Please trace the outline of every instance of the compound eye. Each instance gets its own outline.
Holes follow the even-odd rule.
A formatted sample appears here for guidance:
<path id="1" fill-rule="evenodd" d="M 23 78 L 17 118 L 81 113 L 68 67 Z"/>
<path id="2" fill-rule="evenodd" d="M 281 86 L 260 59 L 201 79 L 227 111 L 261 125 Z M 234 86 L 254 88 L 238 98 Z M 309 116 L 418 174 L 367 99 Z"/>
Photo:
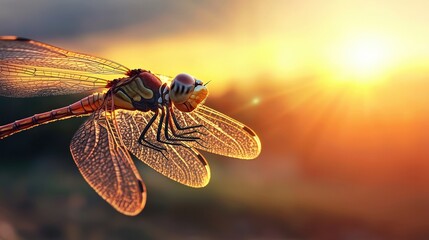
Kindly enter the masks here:
<path id="1" fill-rule="evenodd" d="M 173 79 L 171 87 L 173 91 L 180 92 L 184 92 L 191 88 L 191 87 L 195 85 L 195 78 L 190 75 L 185 73 L 182 73 L 178 75 Z"/>
<path id="2" fill-rule="evenodd" d="M 182 73 L 178 75 L 173 79 L 170 89 L 170 97 L 173 102 L 180 103 L 187 101 L 193 90 L 195 86 L 196 81 L 195 78 L 190 75 L 185 73 Z"/>

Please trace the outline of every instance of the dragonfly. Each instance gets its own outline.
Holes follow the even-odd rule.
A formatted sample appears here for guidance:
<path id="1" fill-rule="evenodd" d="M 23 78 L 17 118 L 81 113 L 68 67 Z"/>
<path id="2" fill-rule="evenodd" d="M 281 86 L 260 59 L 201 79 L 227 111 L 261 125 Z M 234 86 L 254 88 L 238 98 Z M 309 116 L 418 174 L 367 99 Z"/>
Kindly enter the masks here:
<path id="1" fill-rule="evenodd" d="M 30 39 L 13 36 L 0 36 L 0 96 L 19 98 L 87 93 L 87 96 L 67 106 L 38 114 L 0 126 L 0 140 L 18 132 L 51 122 L 81 116 L 89 116 L 72 137 L 70 148 L 71 154 L 81 174 L 91 187 L 106 201 L 120 213 L 133 216 L 141 212 L 146 204 L 147 193 L 145 184 L 139 174 L 131 155 L 165 176 L 184 185 L 197 188 L 206 186 L 211 178 L 210 170 L 207 160 L 198 150 L 240 159 L 254 159 L 261 153 L 261 143 L 256 133 L 250 128 L 238 121 L 204 105 L 208 92 L 207 85 L 187 73 L 182 73 L 173 78 L 141 69 L 130 69 L 116 62 L 86 54 L 71 51 Z M 114 74 L 120 74 L 124 77 L 112 79 Z"/>

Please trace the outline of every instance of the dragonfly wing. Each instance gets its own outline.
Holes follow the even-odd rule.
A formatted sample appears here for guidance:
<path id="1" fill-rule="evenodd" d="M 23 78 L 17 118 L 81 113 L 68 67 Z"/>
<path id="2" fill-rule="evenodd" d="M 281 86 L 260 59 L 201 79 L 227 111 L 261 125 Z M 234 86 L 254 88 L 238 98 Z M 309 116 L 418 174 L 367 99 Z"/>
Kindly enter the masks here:
<path id="1" fill-rule="evenodd" d="M 255 132 L 248 127 L 241 123 L 221 113 L 206 106 L 202 105 L 192 112 L 185 113 L 173 107 L 176 118 L 182 127 L 199 125 L 203 125 L 205 127 L 199 129 L 202 133 L 197 136 L 201 138 L 200 142 L 204 146 L 194 143 L 190 143 L 193 147 L 213 153 L 230 157 L 245 159 L 254 159 L 260 154 L 261 148 L 261 143 Z"/>
<path id="2" fill-rule="evenodd" d="M 157 141 L 156 136 L 157 128 L 159 124 L 159 118 L 153 123 L 145 138 L 150 142 L 167 149 L 161 152 L 145 146 L 141 145 L 138 140 L 145 127 L 153 115 L 151 112 L 130 111 L 120 109 L 115 111 L 116 115 L 116 119 L 124 144 L 130 152 L 142 161 L 157 171 L 173 180 L 188 186 L 195 187 L 203 187 L 209 182 L 210 176 L 210 170 L 207 162 L 203 156 L 196 150 L 188 146 L 180 146 L 167 144 L 163 144 Z"/>
<path id="3" fill-rule="evenodd" d="M 14 37 L 0 36 L 0 96 L 25 97 L 70 94 L 86 91 L 90 91 L 105 87 L 111 79 L 107 80 L 102 75 L 111 74 L 125 74 L 129 69 L 117 63 L 105 59 L 66 50 L 36 41 L 28 39 Z"/>
<path id="4" fill-rule="evenodd" d="M 0 96 L 17 97 L 29 97 L 38 96 L 61 95 L 70 94 L 93 90 L 104 88 L 108 82 L 107 80 L 96 77 L 78 74 L 70 72 L 52 70 L 34 67 L 4 64 L 0 61 Z"/>
<path id="5" fill-rule="evenodd" d="M 12 36 L 0 36 L 0 60 L 2 63 L 34 66 L 55 68 L 99 74 L 125 74 L 129 69 L 121 64 L 105 59 L 85 54 L 74 52 L 40 42 L 34 40 Z"/>
<path id="6" fill-rule="evenodd" d="M 99 195 L 120 212 L 127 215 L 137 215 L 143 208 L 146 201 L 146 193 L 145 186 L 128 152 L 121 144 L 116 132 L 112 127 L 111 119 L 103 110 L 99 110 L 92 115 L 79 129 L 73 137 L 70 148 L 73 157 L 82 175 L 90 185 Z"/>

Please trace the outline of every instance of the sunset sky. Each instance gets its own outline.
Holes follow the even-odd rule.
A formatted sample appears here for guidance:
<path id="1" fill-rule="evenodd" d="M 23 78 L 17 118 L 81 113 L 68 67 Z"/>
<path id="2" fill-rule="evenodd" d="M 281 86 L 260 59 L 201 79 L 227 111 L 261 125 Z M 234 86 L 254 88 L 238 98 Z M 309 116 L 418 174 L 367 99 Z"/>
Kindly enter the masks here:
<path id="1" fill-rule="evenodd" d="M 255 211 L 288 220 L 296 215 L 305 219 L 331 218 L 335 219 L 350 218 L 381 231 L 408 236 L 428 236 L 429 202 L 429 151 L 426 145 L 429 141 L 429 106 L 428 102 L 429 74 L 429 0 L 361 0 L 357 1 L 323 0 L 289 0 L 185 1 L 130 0 L 114 1 L 0 0 L 0 34 L 27 37 L 79 52 L 87 53 L 113 60 L 130 68 L 144 68 L 156 73 L 173 76 L 181 72 L 187 72 L 206 82 L 210 80 L 208 105 L 248 124 L 261 137 L 262 153 L 255 161 L 245 162 L 233 160 L 221 161 L 212 175 L 215 195 Z M 29 132 L 17 134 L 16 142 L 38 139 Z M 7 100 L 19 102 L 16 108 L 3 105 L 17 115 L 26 104 L 23 100 Z M 0 146 L 7 153 L 17 149 Z M 305 227 L 312 225 L 310 220 L 301 222 Z M 8 114 L 7 121 L 17 116 Z M 0 115 L 3 124 L 7 115 Z M 245 193 L 238 190 L 247 185 Z M 414 212 L 421 214 L 414 219 Z"/>

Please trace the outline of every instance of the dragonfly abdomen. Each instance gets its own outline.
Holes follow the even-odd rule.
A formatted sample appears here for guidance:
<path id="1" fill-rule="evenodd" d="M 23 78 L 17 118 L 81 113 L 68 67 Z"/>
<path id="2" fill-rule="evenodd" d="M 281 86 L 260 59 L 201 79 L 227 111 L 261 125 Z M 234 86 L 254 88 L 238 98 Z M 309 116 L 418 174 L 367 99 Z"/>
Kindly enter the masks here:
<path id="1" fill-rule="evenodd" d="M 84 98 L 68 106 L 52 110 L 47 112 L 36 114 L 30 117 L 24 118 L 2 126 L 0 126 L 0 139 L 7 137 L 15 133 L 35 127 L 44 124 L 58 120 L 60 120 L 78 116 L 87 115 L 93 112 L 99 108 L 102 104 L 104 100 L 105 93 L 95 93 Z"/>

